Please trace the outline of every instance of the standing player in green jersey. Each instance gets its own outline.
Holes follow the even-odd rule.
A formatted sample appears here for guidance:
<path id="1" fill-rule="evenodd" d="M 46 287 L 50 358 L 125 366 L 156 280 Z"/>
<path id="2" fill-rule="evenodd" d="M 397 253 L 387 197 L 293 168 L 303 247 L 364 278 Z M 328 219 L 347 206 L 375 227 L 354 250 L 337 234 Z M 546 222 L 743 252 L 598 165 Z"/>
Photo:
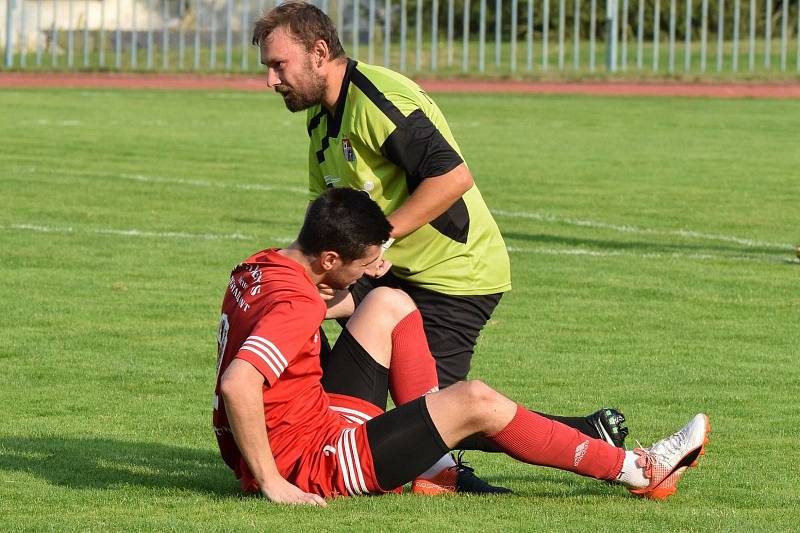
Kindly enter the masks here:
<path id="1" fill-rule="evenodd" d="M 267 85 L 283 96 L 287 108 L 293 112 L 307 110 L 307 128 L 309 136 L 309 188 L 311 201 L 329 187 L 347 187 L 365 191 L 381 208 L 392 225 L 392 244 L 369 278 L 363 278 L 329 313 L 328 318 L 347 317 L 371 289 L 382 284 L 402 289 L 411 296 L 423 316 L 425 333 L 435 360 L 441 389 L 466 378 L 477 337 L 504 293 L 511 288 L 509 259 L 503 239 L 475 183 L 445 119 L 436 104 L 417 84 L 396 72 L 347 58 L 330 17 L 311 4 L 290 1 L 274 8 L 256 23 L 252 42 L 261 48 L 261 61 L 267 68 Z M 435 493 L 452 491 L 507 492 L 482 481 L 448 456 L 422 476 L 431 482 L 414 485 L 416 492 Z M 554 417 L 586 434 L 621 447 L 627 434 L 622 414 L 612 409 L 603 409 L 587 417 Z M 486 450 L 483 441 L 469 445 Z M 413 379 L 413 376 L 396 376 L 396 380 Z"/>

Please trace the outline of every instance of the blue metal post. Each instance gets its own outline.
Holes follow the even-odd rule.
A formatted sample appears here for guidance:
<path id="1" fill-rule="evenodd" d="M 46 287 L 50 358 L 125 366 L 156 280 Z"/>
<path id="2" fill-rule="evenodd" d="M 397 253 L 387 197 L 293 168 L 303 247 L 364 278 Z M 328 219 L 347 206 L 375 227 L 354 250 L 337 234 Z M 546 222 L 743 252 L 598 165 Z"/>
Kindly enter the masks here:
<path id="1" fill-rule="evenodd" d="M 384 67 L 389 68 L 390 62 L 391 34 L 391 0 L 385 0 L 384 41 Z"/>
<path id="2" fill-rule="evenodd" d="M 765 0 L 765 37 L 764 60 L 764 67 L 769 68 L 771 65 L 771 58 L 772 22 L 772 0 Z"/>
<path id="3" fill-rule="evenodd" d="M 435 72 L 438 67 L 438 0 L 433 0 L 432 5 L 432 12 L 431 27 L 432 31 L 431 40 L 431 71 Z"/>
<path id="4" fill-rule="evenodd" d="M 502 0 L 495 0 L 495 66 L 499 68 L 501 63 L 502 30 Z"/>
<path id="5" fill-rule="evenodd" d="M 85 0 L 84 5 L 84 16 L 83 47 L 83 67 L 89 67 L 89 35 L 88 31 L 89 21 L 89 0 Z"/>
<path id="6" fill-rule="evenodd" d="M 67 54 L 68 66 L 72 68 L 74 61 L 74 30 L 73 26 L 74 20 L 74 0 L 69 0 L 68 5 L 68 49 Z"/>
<path id="7" fill-rule="evenodd" d="M 637 70 L 641 71 L 643 67 L 643 41 L 644 19 L 644 0 L 638 0 L 637 32 Z"/>
<path id="8" fill-rule="evenodd" d="M 559 70 L 564 70 L 564 58 L 565 54 L 564 49 L 565 32 L 566 4 L 565 0 L 559 0 L 558 30 L 558 66 Z"/>
<path id="9" fill-rule="evenodd" d="M 618 11 L 617 0 L 606 0 L 606 7 L 606 67 L 609 72 L 616 72 L 617 68 L 617 19 Z"/>
<path id="10" fill-rule="evenodd" d="M 375 36 L 374 34 L 376 19 L 376 0 L 369 0 L 368 13 L 368 63 L 373 63 L 374 59 L 374 40 Z"/>
<path id="11" fill-rule="evenodd" d="M 137 66 L 138 44 L 137 35 L 137 29 L 136 18 L 137 14 L 136 5 L 136 0 L 133 0 L 132 5 L 132 33 L 131 54 L 130 58 L 131 62 L 131 67 L 135 69 Z"/>
<path id="12" fill-rule="evenodd" d="M 482 74 L 485 70 L 485 47 L 486 25 L 486 0 L 480 0 L 479 39 L 479 70 Z"/>
<path id="13" fill-rule="evenodd" d="M 578 70 L 580 66 L 580 0 L 574 0 L 574 5 L 573 9 L 574 13 L 573 22 L 573 70 Z"/>
<path id="14" fill-rule="evenodd" d="M 527 29 L 526 33 L 527 49 L 526 67 L 528 71 L 532 71 L 533 67 L 534 44 L 533 40 L 534 28 L 534 0 L 528 0 L 527 7 Z"/>
<path id="15" fill-rule="evenodd" d="M 454 0 L 448 0 L 447 36 L 448 43 L 447 52 L 447 65 L 451 66 L 453 62 L 453 51 L 454 29 L 455 22 L 454 7 Z M 518 0 L 512 0 L 516 2 Z"/>
<path id="16" fill-rule="evenodd" d="M 400 8 L 401 12 L 400 31 L 400 53 L 399 64 L 401 73 L 406 71 L 407 25 L 407 4 L 406 0 L 401 0 Z"/>
<path id="17" fill-rule="evenodd" d="M 148 70 L 153 68 L 153 47 L 154 43 L 153 30 L 153 13 L 154 7 L 153 0 L 148 0 L 147 7 L 148 12 L 147 15 L 147 38 L 146 67 Z"/>
<path id="18" fill-rule="evenodd" d="M 232 67 L 232 58 L 233 36 L 232 24 L 233 22 L 233 5 L 232 0 L 227 0 L 226 5 L 226 52 L 225 67 L 226 71 L 230 71 Z"/>
<path id="19" fill-rule="evenodd" d="M 27 53 L 27 36 L 26 27 L 27 23 L 26 16 L 26 8 L 24 0 L 22 0 L 20 6 L 20 27 L 19 50 L 19 55 L 20 67 L 26 67 Z"/>
<path id="20" fill-rule="evenodd" d="M 462 70 L 467 73 L 469 69 L 469 37 L 470 15 L 470 0 L 464 0 L 463 25 L 463 31 Z"/>
<path id="21" fill-rule="evenodd" d="M 115 67 L 117 70 L 121 69 L 121 61 L 122 63 L 121 54 L 121 0 L 117 0 L 116 5 L 117 10 L 116 13 L 116 21 L 115 44 Z"/>
<path id="22" fill-rule="evenodd" d="M 549 63 L 549 0 L 544 0 L 543 7 L 542 34 L 542 70 L 547 72 Z"/>
<path id="23" fill-rule="evenodd" d="M 516 72 L 517 66 L 517 37 L 518 15 L 518 0 L 512 0 L 511 21 L 510 50 L 510 71 L 512 74 Z"/>
<path id="24" fill-rule="evenodd" d="M 590 24 L 589 47 L 589 68 L 590 72 L 594 72 L 595 68 L 595 52 L 596 30 L 596 0 L 591 0 L 590 5 Z"/>
<path id="25" fill-rule="evenodd" d="M 353 58 L 358 59 L 359 57 L 359 24 L 360 4 L 360 0 L 353 0 L 353 4 L 352 33 L 352 48 L 351 53 Z"/>
<path id="26" fill-rule="evenodd" d="M 6 13 L 6 36 L 5 59 L 4 67 L 9 68 L 13 66 L 13 17 L 15 6 L 15 0 L 7 0 Z"/>
<path id="27" fill-rule="evenodd" d="M 717 45 L 717 62 L 716 64 L 717 72 L 721 72 L 722 70 L 724 50 L 724 12 L 725 0 L 719 0 L 718 7 Z"/>
<path id="28" fill-rule="evenodd" d="M 686 0 L 685 28 L 684 72 L 689 72 L 691 65 L 691 45 L 692 23 L 692 0 Z"/>
<path id="29" fill-rule="evenodd" d="M 169 46 L 168 23 L 168 11 L 167 0 L 161 0 L 162 8 L 162 69 L 167 70 L 169 67 Z"/>
<path id="30" fill-rule="evenodd" d="M 656 72 L 659 68 L 659 53 L 660 31 L 660 0 L 655 0 L 654 18 L 653 51 L 653 71 Z"/>
<path id="31" fill-rule="evenodd" d="M 102 1 L 101 5 L 100 22 L 100 29 L 99 36 L 100 34 L 99 51 L 99 66 L 104 68 L 105 64 L 105 41 L 106 33 L 105 25 L 106 17 L 105 15 L 106 3 Z"/>
<path id="32" fill-rule="evenodd" d="M 245 72 L 248 68 L 249 45 L 248 40 L 248 32 L 250 24 L 249 21 L 249 17 L 250 7 L 249 0 L 243 0 L 243 4 L 241 12 L 241 43 L 242 49 L 241 70 Z"/>
<path id="33" fill-rule="evenodd" d="M 415 69 L 418 73 L 421 69 L 422 42 L 423 2 L 422 0 L 417 0 L 416 13 L 415 48 Z"/>

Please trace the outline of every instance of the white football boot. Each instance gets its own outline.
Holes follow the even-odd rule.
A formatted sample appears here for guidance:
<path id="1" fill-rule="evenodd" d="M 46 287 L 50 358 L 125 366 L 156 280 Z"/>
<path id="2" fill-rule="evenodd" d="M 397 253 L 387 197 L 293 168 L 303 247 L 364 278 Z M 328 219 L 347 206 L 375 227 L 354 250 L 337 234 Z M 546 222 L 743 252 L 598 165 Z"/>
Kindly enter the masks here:
<path id="1" fill-rule="evenodd" d="M 708 435 L 711 430 L 707 415 L 699 413 L 682 428 L 670 436 L 655 443 L 648 449 L 637 448 L 632 451 L 639 456 L 635 464 L 644 470 L 644 475 L 650 482 L 648 486 L 643 488 L 628 488 L 631 493 L 642 497 L 659 500 L 665 499 L 676 492 L 676 484 L 689 467 L 697 466 L 700 456 L 704 455 L 704 446 L 709 442 Z"/>

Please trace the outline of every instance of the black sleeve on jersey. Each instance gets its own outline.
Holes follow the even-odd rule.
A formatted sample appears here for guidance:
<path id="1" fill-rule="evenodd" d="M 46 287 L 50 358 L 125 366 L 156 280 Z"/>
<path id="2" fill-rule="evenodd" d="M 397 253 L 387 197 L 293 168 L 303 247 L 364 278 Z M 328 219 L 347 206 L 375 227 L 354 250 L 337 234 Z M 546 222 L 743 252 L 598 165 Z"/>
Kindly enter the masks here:
<path id="1" fill-rule="evenodd" d="M 402 113 L 372 82 L 357 69 L 351 69 L 351 81 L 389 118 L 396 128 L 381 145 L 382 155 L 405 171 L 408 193 L 412 194 L 424 178 L 444 175 L 462 163 L 462 159 L 422 110 L 416 109 L 406 117 Z M 431 226 L 444 235 L 464 245 L 467 241 L 470 221 L 469 212 L 463 198 L 459 199 L 437 218 L 430 222 Z"/>
<path id="2" fill-rule="evenodd" d="M 470 219 L 468 210 L 463 198 L 459 198 L 455 203 L 450 206 L 447 210 L 438 217 L 429 223 L 433 227 L 439 232 L 455 241 L 466 244 L 468 238 Z"/>
<path id="3" fill-rule="evenodd" d="M 382 154 L 392 162 L 405 170 L 407 177 L 407 182 L 409 193 L 413 192 L 423 179 L 442 175 L 450 171 L 462 163 L 462 159 L 422 110 L 417 109 L 402 120 L 396 121 L 396 128 L 389 136 L 381 147 Z"/>

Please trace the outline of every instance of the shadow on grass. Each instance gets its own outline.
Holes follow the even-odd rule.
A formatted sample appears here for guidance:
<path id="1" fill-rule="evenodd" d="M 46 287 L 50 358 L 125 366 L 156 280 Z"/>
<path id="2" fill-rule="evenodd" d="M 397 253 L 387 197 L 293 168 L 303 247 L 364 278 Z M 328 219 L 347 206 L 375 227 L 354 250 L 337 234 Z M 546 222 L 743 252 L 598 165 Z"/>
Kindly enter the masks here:
<path id="1" fill-rule="evenodd" d="M 48 437 L 0 437 L 0 471 L 21 471 L 30 473 L 54 484 L 77 489 L 105 489 L 127 485 L 133 485 L 158 489 L 174 489 L 221 496 L 234 496 L 238 494 L 238 484 L 217 453 L 209 451 L 148 442 L 131 442 L 95 437 L 77 438 L 52 436 Z"/>
<path id="2" fill-rule="evenodd" d="M 123 486 L 137 486 L 154 489 L 176 490 L 221 497 L 241 497 L 238 484 L 216 452 L 149 442 L 131 442 L 95 437 L 78 438 L 54 437 L 0 437 L 0 471 L 17 471 L 30 473 L 52 484 L 77 489 L 111 489 Z M 530 475 L 492 475 L 488 470 L 478 473 L 492 483 L 502 485 L 512 482 L 523 495 L 547 497 L 558 496 L 608 497 L 610 490 L 607 484 L 600 482 L 586 483 L 582 478 L 562 479 L 544 473 L 537 467 L 531 467 Z M 532 483 L 530 487 L 525 487 L 526 482 Z"/>
<path id="3" fill-rule="evenodd" d="M 576 474 L 555 477 L 548 475 L 537 474 L 537 470 L 541 473 L 541 467 L 532 466 L 531 475 L 518 475 L 480 476 L 491 484 L 502 486 L 513 486 L 515 490 L 514 494 L 526 497 L 554 498 L 555 497 L 606 498 L 615 496 L 628 497 L 628 493 L 623 487 L 606 482 L 583 477 Z"/>
<path id="4" fill-rule="evenodd" d="M 789 248 L 762 246 L 747 246 L 736 244 L 690 244 L 660 243 L 649 241 L 621 241 L 566 237 L 542 234 L 530 234 L 514 232 L 504 232 L 503 237 L 507 240 L 512 240 L 570 246 L 617 251 L 637 251 L 641 253 L 670 253 L 677 252 L 701 254 L 714 252 L 728 254 L 735 256 L 762 255 L 778 255 L 785 256 L 794 252 Z"/>

